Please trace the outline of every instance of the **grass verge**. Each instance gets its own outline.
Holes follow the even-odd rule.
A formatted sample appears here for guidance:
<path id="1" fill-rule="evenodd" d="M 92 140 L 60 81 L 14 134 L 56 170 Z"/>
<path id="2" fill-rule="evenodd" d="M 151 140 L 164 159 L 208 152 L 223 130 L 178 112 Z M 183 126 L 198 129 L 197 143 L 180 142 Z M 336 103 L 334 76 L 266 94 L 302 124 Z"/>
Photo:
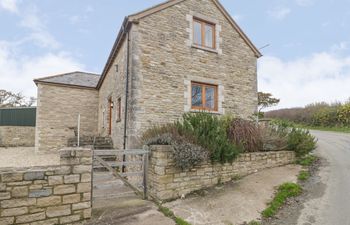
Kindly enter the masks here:
<path id="1" fill-rule="evenodd" d="M 274 216 L 277 212 L 280 207 L 285 204 L 286 200 L 291 197 L 295 197 L 301 194 L 302 190 L 301 186 L 297 184 L 293 183 L 285 183 L 280 186 L 279 187 L 275 197 L 274 198 L 269 204 L 267 208 L 262 212 L 262 216 L 266 218 L 268 218 Z"/>
<path id="2" fill-rule="evenodd" d="M 298 159 L 297 159 L 296 163 L 300 165 L 308 167 L 309 166 L 310 166 L 316 161 L 317 157 L 312 155 L 307 155 L 303 157 L 302 157 Z"/>
<path id="3" fill-rule="evenodd" d="M 304 171 L 304 170 L 300 172 L 298 176 L 298 180 L 302 181 L 306 181 L 310 176 L 310 172 L 308 171 Z"/>
<path id="4" fill-rule="evenodd" d="M 256 221 L 252 221 L 247 224 L 249 225 L 261 225 L 261 222 Z"/>
<path id="5" fill-rule="evenodd" d="M 298 124 L 297 123 L 297 127 L 306 129 L 311 130 L 329 131 L 336 132 L 346 133 L 350 133 L 350 127 L 325 127 L 313 126 L 309 126 Z"/>
<path id="6" fill-rule="evenodd" d="M 158 210 L 164 214 L 165 216 L 170 218 L 174 220 L 177 225 L 192 225 L 183 219 L 179 217 L 176 217 L 174 213 L 168 208 L 161 205 L 158 205 Z"/>

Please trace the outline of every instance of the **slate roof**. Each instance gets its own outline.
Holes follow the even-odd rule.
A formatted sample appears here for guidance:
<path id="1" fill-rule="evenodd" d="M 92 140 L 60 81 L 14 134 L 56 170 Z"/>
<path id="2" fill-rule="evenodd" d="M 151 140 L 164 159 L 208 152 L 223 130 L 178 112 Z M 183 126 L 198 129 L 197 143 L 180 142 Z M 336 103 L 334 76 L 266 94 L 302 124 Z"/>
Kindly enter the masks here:
<path id="1" fill-rule="evenodd" d="M 82 87 L 91 88 L 96 88 L 96 87 L 101 76 L 98 74 L 89 73 L 77 71 L 75 72 L 74 72 L 62 74 L 46 77 L 40 78 L 34 80 L 35 83 L 47 83 L 65 85 Z"/>

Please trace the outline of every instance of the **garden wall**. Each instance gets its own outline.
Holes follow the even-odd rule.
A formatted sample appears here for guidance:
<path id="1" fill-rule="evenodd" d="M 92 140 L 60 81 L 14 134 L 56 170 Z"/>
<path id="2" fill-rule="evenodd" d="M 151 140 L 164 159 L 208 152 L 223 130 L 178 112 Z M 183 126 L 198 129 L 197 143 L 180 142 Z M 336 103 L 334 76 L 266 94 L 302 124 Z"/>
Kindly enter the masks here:
<path id="1" fill-rule="evenodd" d="M 60 165 L 34 168 L 0 168 L 0 225 L 15 224 L 29 224 L 33 225 L 40 224 L 70 224 L 87 219 L 91 217 L 91 193 L 92 153 L 91 149 L 81 149 L 67 148 L 60 151 Z"/>
<path id="2" fill-rule="evenodd" d="M 0 126 L 0 147 L 15 147 L 19 146 L 28 147 L 34 147 L 35 143 L 35 127 L 27 126 Z"/>
<path id="3" fill-rule="evenodd" d="M 251 174 L 260 170 L 284 165 L 293 163 L 295 160 L 295 156 L 294 152 L 289 151 L 249 153 L 241 154 L 233 163 L 219 164 L 212 165 L 210 161 L 202 164 L 190 170 L 185 171 L 175 168 L 175 164 L 173 158 L 172 151 L 170 146 L 151 146 L 149 170 L 148 177 L 149 175 L 149 189 L 151 194 L 161 200 L 168 200 L 175 199 L 194 191 L 209 187 L 214 186 L 220 182 L 227 182 L 235 178 Z"/>

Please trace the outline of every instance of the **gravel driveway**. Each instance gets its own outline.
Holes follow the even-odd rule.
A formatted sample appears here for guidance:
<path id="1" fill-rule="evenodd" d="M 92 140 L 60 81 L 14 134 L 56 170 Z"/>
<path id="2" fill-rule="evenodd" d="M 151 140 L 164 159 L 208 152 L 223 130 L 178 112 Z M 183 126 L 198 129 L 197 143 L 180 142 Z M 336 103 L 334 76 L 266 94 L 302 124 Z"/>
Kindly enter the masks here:
<path id="1" fill-rule="evenodd" d="M 59 165 L 60 161 L 60 158 L 58 154 L 51 154 L 39 155 L 35 154 L 35 148 L 33 147 L 13 147 L 9 148 L 0 148 L 0 168 L 9 167 L 23 167 L 42 166 L 55 165 Z"/>

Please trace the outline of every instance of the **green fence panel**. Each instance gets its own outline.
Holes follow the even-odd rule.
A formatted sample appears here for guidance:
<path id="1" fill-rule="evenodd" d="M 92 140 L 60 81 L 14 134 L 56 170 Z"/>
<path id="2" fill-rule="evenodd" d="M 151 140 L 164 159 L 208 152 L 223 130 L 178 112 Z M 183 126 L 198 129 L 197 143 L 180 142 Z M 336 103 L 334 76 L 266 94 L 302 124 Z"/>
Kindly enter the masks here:
<path id="1" fill-rule="evenodd" d="M 29 108 L 0 108 L 0 126 L 35 126 L 36 122 L 36 108 L 32 107 L 27 107 Z"/>

